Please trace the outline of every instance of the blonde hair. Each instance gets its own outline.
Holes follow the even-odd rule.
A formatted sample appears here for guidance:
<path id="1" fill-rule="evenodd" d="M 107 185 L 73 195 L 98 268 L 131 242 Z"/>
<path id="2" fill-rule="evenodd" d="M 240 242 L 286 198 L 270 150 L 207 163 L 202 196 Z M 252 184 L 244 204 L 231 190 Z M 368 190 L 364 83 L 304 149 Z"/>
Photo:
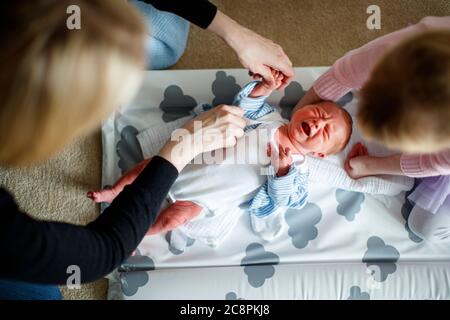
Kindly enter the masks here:
<path id="1" fill-rule="evenodd" d="M 130 99 L 137 89 L 141 80 L 144 61 L 144 39 L 146 28 L 139 15 L 126 1 L 80 0 L 36 0 L 11 2 L 7 7 L 7 16 L 8 30 L 2 29 L 0 37 L 1 41 L 0 60 L 1 65 L 0 83 L 0 165 L 23 165 L 48 158 L 70 141 L 98 126 L 101 120 L 123 103 Z M 67 7 L 71 5 L 78 5 L 81 10 L 81 30 L 70 30 L 66 27 Z"/>
<path id="2" fill-rule="evenodd" d="M 450 31 L 442 30 L 423 33 L 405 41 L 390 51 L 386 55 L 375 67 L 367 83 L 360 92 L 361 97 L 358 110 L 358 123 L 362 132 L 367 138 L 379 141 L 388 147 L 407 152 L 426 153 L 436 152 L 450 147 Z"/>

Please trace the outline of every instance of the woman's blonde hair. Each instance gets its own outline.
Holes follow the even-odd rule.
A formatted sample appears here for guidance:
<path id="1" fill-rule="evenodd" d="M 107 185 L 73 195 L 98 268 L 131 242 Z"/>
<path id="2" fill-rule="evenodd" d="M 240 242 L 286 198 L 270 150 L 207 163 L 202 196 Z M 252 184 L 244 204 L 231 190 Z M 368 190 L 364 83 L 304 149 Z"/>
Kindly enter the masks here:
<path id="1" fill-rule="evenodd" d="M 450 30 L 442 30 L 423 33 L 405 41 L 387 53 L 375 67 L 367 83 L 360 92 L 361 96 L 357 115 L 359 127 L 365 136 L 378 141 L 389 147 L 407 152 L 427 153 L 436 152 L 450 147 Z"/>
<path id="2" fill-rule="evenodd" d="M 138 13 L 126 1 L 84 0 L 38 0 L 28 1 L 18 0 L 7 4 L 6 21 L 2 21 L 0 60 L 1 65 L 0 82 L 0 165 L 23 165 L 48 158 L 70 141 L 99 125 L 102 119 L 133 96 L 139 85 L 145 60 L 144 51 L 144 39 L 146 28 Z M 69 16 L 66 11 L 70 5 L 78 5 L 81 13 L 81 30 L 69 30 L 65 23 Z"/>

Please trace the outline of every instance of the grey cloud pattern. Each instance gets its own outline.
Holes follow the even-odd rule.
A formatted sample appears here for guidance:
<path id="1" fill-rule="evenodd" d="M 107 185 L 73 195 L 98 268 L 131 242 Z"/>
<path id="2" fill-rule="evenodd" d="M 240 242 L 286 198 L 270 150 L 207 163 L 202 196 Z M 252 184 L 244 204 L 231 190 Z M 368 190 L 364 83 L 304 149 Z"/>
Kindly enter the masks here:
<path id="1" fill-rule="evenodd" d="M 295 106 L 298 102 L 306 93 L 300 83 L 296 81 L 292 81 L 285 89 L 285 94 L 280 101 L 279 105 L 281 109 L 281 114 L 284 119 L 290 120 L 292 111 Z"/>
<path id="2" fill-rule="evenodd" d="M 163 112 L 162 118 L 164 122 L 169 122 L 191 115 L 191 111 L 196 107 L 197 103 L 195 99 L 189 95 L 185 95 L 180 87 L 176 85 L 171 85 L 165 89 L 164 94 L 164 100 L 160 104 L 160 108 Z"/>
<path id="3" fill-rule="evenodd" d="M 147 284 L 149 279 L 147 272 L 143 271 L 137 271 L 135 272 L 129 272 L 120 274 L 120 281 L 123 294 L 127 296 L 132 296 L 136 294 L 139 288 Z"/>
<path id="4" fill-rule="evenodd" d="M 234 98 L 241 88 L 236 82 L 236 79 L 232 76 L 227 74 L 223 71 L 216 72 L 216 77 L 212 84 L 211 90 L 215 97 L 212 102 L 212 105 L 215 106 L 222 104 L 226 104 L 231 105 L 233 102 Z"/>
<path id="5" fill-rule="evenodd" d="M 396 263 L 400 259 L 400 254 L 396 248 L 390 245 L 385 244 L 384 240 L 377 236 L 373 236 L 368 239 L 367 244 L 367 249 L 361 262 L 365 263 L 368 269 L 372 270 L 372 276 L 375 281 L 380 282 L 384 282 L 390 274 L 392 274 L 397 270 Z"/>
<path id="6" fill-rule="evenodd" d="M 231 291 L 229 292 L 225 295 L 225 300 L 246 300 L 242 298 L 239 298 L 237 294 L 235 292 Z"/>
<path id="7" fill-rule="evenodd" d="M 136 294 L 139 288 L 147 284 L 149 280 L 149 276 L 147 271 L 155 270 L 155 265 L 153 260 L 149 257 L 140 255 L 139 251 L 137 249 L 135 255 L 130 257 L 120 266 L 118 270 L 120 274 L 120 281 L 122 290 L 125 296 L 131 296 Z"/>
<path id="8" fill-rule="evenodd" d="M 286 212 L 285 217 L 286 222 L 288 225 L 288 234 L 291 238 L 292 243 L 296 248 L 301 249 L 306 247 L 310 241 L 316 238 L 318 234 L 318 230 L 316 226 L 322 218 L 322 212 L 319 206 L 313 203 L 308 203 L 301 209 L 290 209 Z"/>
<path id="9" fill-rule="evenodd" d="M 175 255 L 179 255 L 185 252 L 183 251 L 178 249 L 172 246 L 171 246 L 170 242 L 171 236 L 172 231 L 170 231 L 166 233 L 165 238 L 168 244 L 168 248 L 171 253 Z M 195 239 L 189 238 L 188 238 L 186 243 L 186 247 L 190 247 L 191 246 L 195 243 Z"/>
<path id="10" fill-rule="evenodd" d="M 244 267 L 244 273 L 247 275 L 249 284 L 253 287 L 256 288 L 260 287 L 264 284 L 266 280 L 271 278 L 275 273 L 275 269 L 274 265 L 279 264 L 279 256 L 274 253 L 265 250 L 264 245 L 257 243 L 252 243 L 247 246 L 245 256 L 242 260 L 240 265 Z"/>
<path id="11" fill-rule="evenodd" d="M 358 286 L 352 286 L 350 289 L 350 294 L 347 300 L 370 300 L 370 295 L 366 292 L 362 292 L 360 287 Z"/>
<path id="12" fill-rule="evenodd" d="M 126 126 L 121 133 L 121 140 L 119 140 L 116 146 L 116 151 L 119 158 L 118 165 L 122 172 L 123 173 L 127 171 L 143 160 L 143 154 L 138 140 L 136 136 L 139 132 L 135 127 L 131 126 Z"/>
<path id="13" fill-rule="evenodd" d="M 348 221 L 353 221 L 358 213 L 361 211 L 361 206 L 365 199 L 364 194 L 359 192 L 349 191 L 341 189 L 336 189 L 335 195 L 338 205 L 336 209 L 338 214 L 343 216 Z"/>
<path id="14" fill-rule="evenodd" d="M 349 103 L 353 100 L 354 96 L 352 92 L 349 92 L 335 103 L 342 107 Z"/>

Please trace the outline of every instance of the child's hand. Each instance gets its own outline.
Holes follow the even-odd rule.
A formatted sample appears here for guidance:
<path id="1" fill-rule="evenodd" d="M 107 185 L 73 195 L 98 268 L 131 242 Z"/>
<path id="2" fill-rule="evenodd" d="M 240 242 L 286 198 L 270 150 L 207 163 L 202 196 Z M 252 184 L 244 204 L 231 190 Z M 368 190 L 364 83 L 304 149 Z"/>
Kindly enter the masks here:
<path id="1" fill-rule="evenodd" d="M 276 176 L 279 177 L 284 176 L 288 173 L 291 166 L 293 162 L 291 155 L 291 152 L 289 148 L 284 148 L 281 146 L 279 146 L 279 150 L 278 154 L 272 154 L 272 148 L 270 143 L 268 143 L 267 150 L 267 156 L 271 158 L 271 162 L 276 172 Z"/>
<path id="2" fill-rule="evenodd" d="M 345 159 L 344 167 L 348 175 L 353 179 L 357 179 L 371 175 L 369 168 L 368 163 L 371 157 L 368 152 L 366 147 L 361 143 L 356 143 L 353 147 L 349 153 L 346 160 Z"/>
<path id="3" fill-rule="evenodd" d="M 277 89 L 281 86 L 283 85 L 284 75 L 279 71 L 272 69 L 271 71 L 274 78 L 274 83 L 272 86 L 270 85 L 263 79 L 261 83 L 257 84 L 253 90 L 250 95 L 250 97 L 254 97 L 267 96 L 271 94 L 273 90 Z"/>

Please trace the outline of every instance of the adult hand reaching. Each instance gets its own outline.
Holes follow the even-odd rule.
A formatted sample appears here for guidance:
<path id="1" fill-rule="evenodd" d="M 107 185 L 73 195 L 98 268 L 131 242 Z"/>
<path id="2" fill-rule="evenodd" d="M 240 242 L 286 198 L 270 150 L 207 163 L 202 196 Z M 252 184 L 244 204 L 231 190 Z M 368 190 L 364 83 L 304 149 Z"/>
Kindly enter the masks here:
<path id="1" fill-rule="evenodd" d="M 161 150 L 159 155 L 169 161 L 177 168 L 179 172 L 195 157 L 199 154 L 222 148 L 232 147 L 236 144 L 237 140 L 243 136 L 246 123 L 243 118 L 244 110 L 238 107 L 225 105 L 221 105 L 201 114 L 186 124 L 180 129 L 175 131 L 171 138 Z"/>
<path id="2" fill-rule="evenodd" d="M 277 89 L 283 89 L 292 81 L 294 74 L 294 70 L 291 62 L 283 50 L 279 45 L 268 39 L 263 37 L 252 31 L 242 26 L 218 10 L 214 19 L 208 28 L 210 30 L 222 37 L 236 53 L 243 66 L 251 71 L 255 77 L 261 76 L 270 86 L 274 86 L 275 80 L 272 73 L 272 69 L 278 70 L 284 74 L 282 85 Z"/>

